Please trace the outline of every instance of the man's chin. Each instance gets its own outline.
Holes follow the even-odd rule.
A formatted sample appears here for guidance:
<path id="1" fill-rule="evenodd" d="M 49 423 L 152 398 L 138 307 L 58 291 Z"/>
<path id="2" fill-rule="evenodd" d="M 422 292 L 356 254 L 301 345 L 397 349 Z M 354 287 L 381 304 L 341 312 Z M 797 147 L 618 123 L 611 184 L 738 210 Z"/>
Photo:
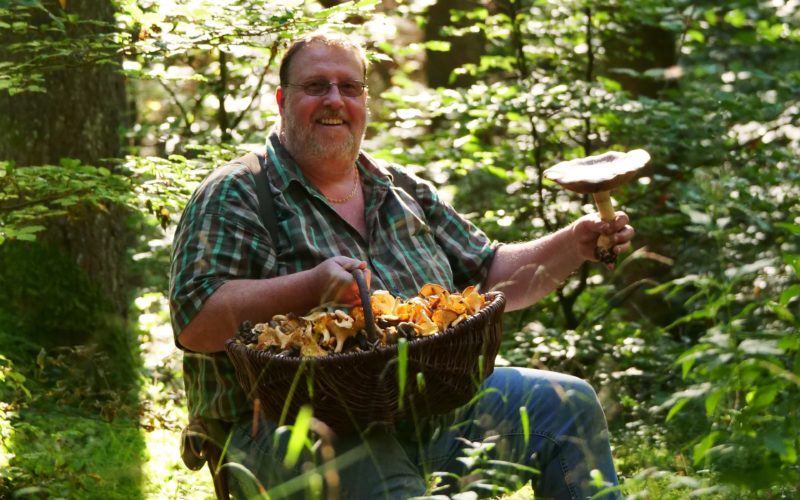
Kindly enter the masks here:
<path id="1" fill-rule="evenodd" d="M 346 140 L 340 141 L 312 141 L 315 143 L 310 145 L 310 149 L 315 152 L 316 155 L 324 157 L 343 159 L 356 159 L 359 149 L 350 135 Z"/>
<path id="2" fill-rule="evenodd" d="M 284 133 L 285 144 L 294 158 L 303 162 L 307 161 L 322 162 L 334 161 L 339 162 L 353 162 L 357 159 L 361 141 L 357 141 L 351 131 L 347 130 L 346 134 L 338 134 L 335 126 L 331 130 L 320 134 L 307 129 L 304 133 L 291 134 L 289 130 Z"/>

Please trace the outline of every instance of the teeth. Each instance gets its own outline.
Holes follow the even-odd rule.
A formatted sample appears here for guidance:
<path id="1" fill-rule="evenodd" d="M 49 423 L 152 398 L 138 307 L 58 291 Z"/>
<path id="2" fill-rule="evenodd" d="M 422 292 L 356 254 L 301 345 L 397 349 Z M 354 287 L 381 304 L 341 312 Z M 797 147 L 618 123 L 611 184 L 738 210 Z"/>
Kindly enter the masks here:
<path id="1" fill-rule="evenodd" d="M 322 124 L 329 125 L 339 125 L 343 123 L 344 122 L 340 119 L 334 118 L 329 118 L 325 119 L 321 119 L 320 121 Z"/>

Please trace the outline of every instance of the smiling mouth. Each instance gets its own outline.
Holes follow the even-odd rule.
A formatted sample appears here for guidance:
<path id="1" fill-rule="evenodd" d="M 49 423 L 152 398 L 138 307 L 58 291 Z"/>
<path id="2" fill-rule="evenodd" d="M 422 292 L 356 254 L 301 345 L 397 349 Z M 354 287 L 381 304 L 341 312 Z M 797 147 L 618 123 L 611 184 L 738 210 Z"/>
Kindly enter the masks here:
<path id="1" fill-rule="evenodd" d="M 319 124 L 320 123 L 324 125 L 331 126 L 341 125 L 344 123 L 342 119 L 338 118 L 324 118 L 319 120 Z"/>

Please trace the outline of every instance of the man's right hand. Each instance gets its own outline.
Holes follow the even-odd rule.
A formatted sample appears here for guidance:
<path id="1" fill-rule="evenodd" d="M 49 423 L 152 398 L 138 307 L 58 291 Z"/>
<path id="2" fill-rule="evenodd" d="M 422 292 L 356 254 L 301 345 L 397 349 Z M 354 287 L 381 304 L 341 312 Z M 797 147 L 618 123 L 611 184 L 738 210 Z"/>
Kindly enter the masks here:
<path id="1" fill-rule="evenodd" d="M 247 320 L 255 323 L 267 321 L 275 315 L 291 312 L 302 314 L 323 303 L 360 304 L 358 289 L 351 271 L 358 268 L 364 270 L 367 284 L 371 278 L 365 262 L 341 256 L 328 259 L 311 269 L 288 275 L 266 279 L 236 279 L 227 281 L 208 298 L 199 312 L 183 330 L 178 339 L 181 345 L 190 350 L 198 352 L 218 352 L 224 350 L 224 342 L 237 331 L 242 321 Z"/>
<path id="2" fill-rule="evenodd" d="M 365 281 L 369 287 L 371 279 L 371 274 L 367 267 L 366 262 L 342 256 L 337 256 L 326 260 L 314 268 L 321 292 L 320 297 L 320 303 L 360 304 L 360 300 L 358 287 L 352 273 L 356 269 L 365 270 Z"/>

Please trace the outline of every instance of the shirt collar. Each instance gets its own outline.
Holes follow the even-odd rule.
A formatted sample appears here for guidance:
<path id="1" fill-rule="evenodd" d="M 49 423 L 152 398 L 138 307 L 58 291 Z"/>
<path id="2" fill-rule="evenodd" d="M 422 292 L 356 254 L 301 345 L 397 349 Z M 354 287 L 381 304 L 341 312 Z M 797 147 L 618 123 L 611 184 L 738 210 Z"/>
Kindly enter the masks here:
<path id="1" fill-rule="evenodd" d="M 273 167 L 267 171 L 270 176 L 271 184 L 281 192 L 285 191 L 291 182 L 295 181 L 302 185 L 307 185 L 307 182 L 299 166 L 291 156 L 281 142 L 279 136 L 277 129 L 273 129 L 269 135 L 265 146 L 267 158 L 267 163 Z"/>
<path id="2" fill-rule="evenodd" d="M 268 172 L 276 175 L 270 175 L 271 184 L 282 193 L 292 182 L 296 182 L 308 188 L 309 184 L 299 166 L 282 143 L 276 127 L 269 134 L 266 144 L 267 162 L 274 167 Z M 373 183 L 388 186 L 392 184 L 393 177 L 388 169 L 378 161 L 361 150 L 357 160 L 362 176 Z"/>

